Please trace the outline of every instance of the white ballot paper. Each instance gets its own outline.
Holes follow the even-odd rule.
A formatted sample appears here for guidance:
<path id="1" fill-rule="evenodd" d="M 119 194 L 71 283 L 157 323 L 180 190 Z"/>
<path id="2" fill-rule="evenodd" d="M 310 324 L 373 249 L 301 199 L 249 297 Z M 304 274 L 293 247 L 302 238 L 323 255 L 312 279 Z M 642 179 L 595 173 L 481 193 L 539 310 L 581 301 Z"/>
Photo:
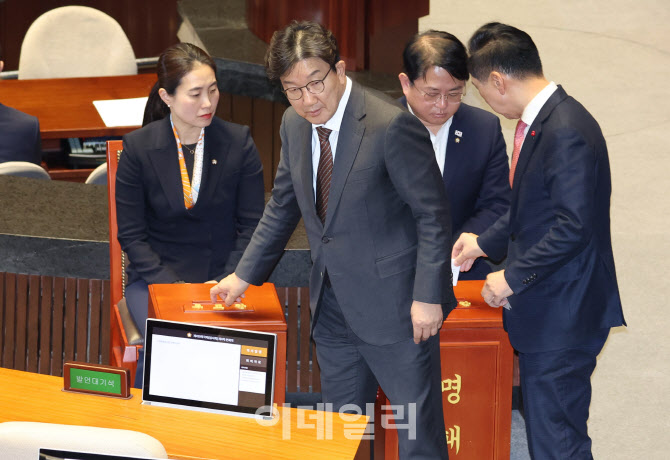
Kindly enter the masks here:
<path id="1" fill-rule="evenodd" d="M 92 101 L 106 126 L 108 127 L 129 126 L 140 126 L 142 123 L 144 112 L 148 97 L 111 100 Z"/>
<path id="2" fill-rule="evenodd" d="M 453 282 L 453 286 L 456 286 L 457 284 L 458 279 L 460 271 L 460 267 L 459 266 L 455 266 L 454 263 L 455 259 L 451 259 L 452 277 Z"/>

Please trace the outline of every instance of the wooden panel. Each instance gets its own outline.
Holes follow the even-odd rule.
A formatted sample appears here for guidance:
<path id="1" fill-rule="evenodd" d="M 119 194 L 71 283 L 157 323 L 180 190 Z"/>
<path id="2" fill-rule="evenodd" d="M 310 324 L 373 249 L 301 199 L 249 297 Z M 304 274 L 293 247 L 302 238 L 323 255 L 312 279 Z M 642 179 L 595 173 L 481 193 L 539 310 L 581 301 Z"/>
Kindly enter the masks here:
<path id="1" fill-rule="evenodd" d="M 225 93 L 221 92 L 219 102 L 217 106 L 216 115 L 220 118 L 226 121 L 232 122 L 232 97 L 230 93 Z"/>
<path id="2" fill-rule="evenodd" d="M 299 336 L 298 315 L 298 288 L 287 288 L 288 292 L 288 307 L 287 330 L 287 392 L 298 392 L 298 362 L 299 358 L 298 353 Z"/>
<path id="3" fill-rule="evenodd" d="M 401 67 L 401 59 L 402 51 L 409 38 L 418 31 L 418 18 L 429 14 L 429 0 L 418 0 L 411 2 L 400 0 L 368 0 L 364 2 L 355 0 L 247 0 L 247 22 L 250 30 L 268 44 L 275 31 L 284 27 L 292 20 L 312 20 L 320 23 L 332 31 L 338 41 L 341 57 L 346 63 L 348 70 L 367 70 L 396 73 Z"/>
<path id="4" fill-rule="evenodd" d="M 54 282 L 53 295 L 53 311 L 52 334 L 52 354 L 50 374 L 61 376 L 63 363 L 64 340 L 65 296 L 65 278 L 56 277 L 53 281 Z"/>
<path id="5" fill-rule="evenodd" d="M 89 301 L 88 280 L 82 279 L 77 279 L 76 304 L 76 324 L 75 347 L 75 360 L 86 362 L 87 360 L 87 340 L 88 318 L 88 307 Z M 68 293 L 69 296 L 75 293 Z"/>
<path id="6" fill-rule="evenodd" d="M 96 363 L 100 363 L 100 359 L 101 313 L 101 286 L 102 282 L 99 280 L 89 280 L 90 304 L 89 331 L 89 337 L 88 358 L 87 362 Z"/>
<path id="7" fill-rule="evenodd" d="M 252 126 L 253 115 L 252 98 L 247 96 L 231 95 L 232 103 L 232 122 L 248 126 Z"/>
<path id="8" fill-rule="evenodd" d="M 28 333 L 27 364 L 26 370 L 30 372 L 38 372 L 39 359 L 40 321 L 40 308 L 41 286 L 39 275 L 30 275 L 28 282 L 29 287 L 28 298 L 28 314 L 27 329 Z"/>
<path id="9" fill-rule="evenodd" d="M 6 275 L 4 272 L 0 272 L 0 367 L 4 367 L 4 351 L 6 348 L 4 337 L 5 333 L 5 310 L 6 312 L 5 304 L 6 306 L 5 297 L 5 281 Z"/>
<path id="10" fill-rule="evenodd" d="M 111 16 L 121 25 L 129 40 L 137 57 L 150 57 L 157 56 L 166 48 L 178 42 L 176 34 L 181 21 L 177 12 L 177 0 L 145 0 L 140 2 L 133 0 L 86 0 L 85 6 L 96 8 Z M 17 70 L 21 45 L 26 32 L 34 20 L 47 11 L 57 7 L 68 5 L 74 3 L 66 0 L 32 0 L 28 2 L 20 0 L 6 0 L 0 3 L 0 44 L 4 50 L 6 70 Z"/>
<path id="11" fill-rule="evenodd" d="M 15 310 L 14 306 L 16 302 L 16 275 L 11 273 L 7 273 L 5 279 L 5 299 L 4 332 L 2 367 L 10 368 L 14 368 L 14 354 L 15 332 Z"/>
<path id="12" fill-rule="evenodd" d="M 320 23 L 332 31 L 338 41 L 341 56 L 346 61 L 348 70 L 363 70 L 365 62 L 365 2 L 354 0 L 247 0 L 247 21 L 249 29 L 264 41 L 269 43 L 273 33 L 287 25 L 292 20 L 312 20 Z"/>
<path id="13" fill-rule="evenodd" d="M 64 346 L 63 355 L 65 361 L 70 361 L 75 359 L 76 318 L 76 292 L 77 286 L 76 279 L 67 278 L 65 284 L 66 288 L 65 293 L 65 313 L 64 336 Z"/>
<path id="14" fill-rule="evenodd" d="M 265 190 L 270 190 L 274 179 L 273 168 L 273 126 L 272 122 L 273 114 L 273 102 L 262 99 L 252 99 L 252 112 L 251 133 L 257 148 L 259 152 L 263 169 L 263 173 Z"/>
<path id="15" fill-rule="evenodd" d="M 66 358 L 95 363 L 108 363 L 109 356 L 109 282 L 100 280 L 72 279 L 55 278 L 46 276 L 0 273 L 0 358 L 2 367 L 62 376 L 63 353 L 65 349 Z"/>
<path id="16" fill-rule="evenodd" d="M 108 280 L 104 280 L 102 284 L 102 296 L 101 319 L 101 338 L 100 336 L 101 358 L 100 363 L 106 365 L 110 364 L 111 354 L 110 345 L 111 347 L 111 322 L 110 283 Z"/>
<path id="17" fill-rule="evenodd" d="M 300 375 L 299 384 L 300 392 L 310 392 L 311 371 L 310 366 L 309 352 L 311 347 L 310 338 L 310 328 L 311 314 L 309 306 L 309 301 L 303 297 L 303 291 L 301 288 L 300 305 Z"/>
<path id="18" fill-rule="evenodd" d="M 273 103 L 273 126 L 272 130 L 273 134 L 273 160 L 272 176 L 276 176 L 277 167 L 280 159 L 281 147 L 281 143 L 280 128 L 284 113 L 287 108 L 286 105 L 279 103 Z"/>
<path id="19" fill-rule="evenodd" d="M 53 300 L 52 296 L 53 288 L 53 278 L 42 276 L 41 281 L 42 292 L 40 310 L 40 351 L 39 368 L 38 372 L 42 374 L 51 374 L 52 331 L 52 312 Z"/>
<path id="20" fill-rule="evenodd" d="M 370 71 L 388 73 L 395 75 L 402 71 L 402 53 L 408 41 L 418 30 L 418 18 L 429 14 L 429 0 L 416 0 L 409 2 L 394 0 L 367 0 L 367 44 L 365 68 Z"/>
<path id="21" fill-rule="evenodd" d="M 16 313 L 15 320 L 15 339 L 14 364 L 13 368 L 19 370 L 26 370 L 26 344 L 27 336 L 26 332 L 27 312 L 27 307 L 28 275 L 18 274 L 17 277 L 16 300 L 15 309 Z"/>

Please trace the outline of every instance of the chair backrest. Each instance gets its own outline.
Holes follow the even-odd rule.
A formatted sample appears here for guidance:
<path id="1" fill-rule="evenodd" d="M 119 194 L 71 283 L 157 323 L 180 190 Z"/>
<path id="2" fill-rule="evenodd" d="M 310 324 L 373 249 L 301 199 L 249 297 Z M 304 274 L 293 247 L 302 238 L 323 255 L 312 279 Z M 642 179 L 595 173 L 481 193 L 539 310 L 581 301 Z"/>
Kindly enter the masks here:
<path id="1" fill-rule="evenodd" d="M 48 11 L 36 19 L 27 31 L 22 44 L 18 70 L 19 79 L 62 78 L 94 76 L 128 75 L 137 74 L 137 66 L 131 44 L 120 25 L 113 18 L 102 12 L 93 8 L 81 6 L 65 6 Z"/>
<path id="2" fill-rule="evenodd" d="M 111 296 L 110 300 L 111 305 L 116 305 L 123 296 L 125 287 L 125 258 L 117 238 L 118 232 L 116 213 L 115 188 L 116 182 L 115 180 L 119 159 L 122 153 L 123 143 L 119 140 L 107 141 L 107 180 L 109 212 L 110 280 Z"/>
<path id="3" fill-rule="evenodd" d="M 50 180 L 51 178 L 47 171 L 40 166 L 33 163 L 21 161 L 12 161 L 8 162 L 0 163 L 0 175 L 9 175 Z"/>
<path id="4" fill-rule="evenodd" d="M 107 171 L 107 163 L 103 163 L 94 169 L 89 175 L 85 182 L 86 184 L 101 185 L 106 185 L 108 176 Z"/>
<path id="5" fill-rule="evenodd" d="M 45 448 L 88 452 L 92 453 L 151 458 L 168 458 L 164 446 L 156 439 L 146 434 L 134 431 L 117 429 L 67 425 L 33 422 L 12 422 L 0 423 L 0 450 L 2 458 L 17 460 L 36 460 L 39 456 L 39 448 Z"/>

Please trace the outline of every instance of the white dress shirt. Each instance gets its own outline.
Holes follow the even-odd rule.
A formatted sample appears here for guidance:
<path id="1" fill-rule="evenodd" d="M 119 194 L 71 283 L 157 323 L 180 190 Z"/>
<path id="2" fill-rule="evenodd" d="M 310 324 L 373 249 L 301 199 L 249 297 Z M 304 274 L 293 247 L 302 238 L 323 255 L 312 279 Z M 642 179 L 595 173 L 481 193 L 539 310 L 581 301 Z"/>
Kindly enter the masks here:
<path id="1" fill-rule="evenodd" d="M 316 183 L 320 153 L 320 143 L 316 127 L 323 127 L 331 130 L 329 137 L 329 141 L 331 148 L 334 166 L 338 139 L 343 116 L 349 97 L 351 93 L 352 83 L 348 76 L 346 78 L 346 85 L 345 90 L 339 102 L 337 110 L 334 114 L 325 124 L 317 125 L 312 124 L 312 155 L 313 177 L 313 190 L 316 198 Z"/>
<path id="2" fill-rule="evenodd" d="M 551 96 L 558 88 L 556 84 L 552 81 L 535 96 L 525 108 L 521 117 L 521 119 L 526 125 L 524 132 L 524 141 L 530 127 L 544 105 Z"/>

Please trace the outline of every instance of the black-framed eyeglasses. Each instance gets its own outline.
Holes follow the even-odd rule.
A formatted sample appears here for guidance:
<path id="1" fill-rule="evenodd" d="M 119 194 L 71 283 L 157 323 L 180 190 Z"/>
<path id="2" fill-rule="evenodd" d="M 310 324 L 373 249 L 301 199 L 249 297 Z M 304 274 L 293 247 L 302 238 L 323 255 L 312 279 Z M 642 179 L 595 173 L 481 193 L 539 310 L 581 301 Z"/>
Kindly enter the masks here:
<path id="1" fill-rule="evenodd" d="M 324 80 L 326 79 L 332 68 L 332 66 L 321 80 L 314 80 L 301 87 L 293 87 L 283 90 L 289 100 L 298 100 L 302 97 L 303 93 L 302 89 L 304 88 L 312 94 L 319 94 L 323 92 L 325 88 Z"/>
<path id="2" fill-rule="evenodd" d="M 415 86 L 413 87 L 422 94 L 424 99 L 427 103 L 436 104 L 440 102 L 440 100 L 444 99 L 446 103 L 457 104 L 461 102 L 466 92 L 452 92 L 447 94 L 435 93 L 428 93 Z"/>

